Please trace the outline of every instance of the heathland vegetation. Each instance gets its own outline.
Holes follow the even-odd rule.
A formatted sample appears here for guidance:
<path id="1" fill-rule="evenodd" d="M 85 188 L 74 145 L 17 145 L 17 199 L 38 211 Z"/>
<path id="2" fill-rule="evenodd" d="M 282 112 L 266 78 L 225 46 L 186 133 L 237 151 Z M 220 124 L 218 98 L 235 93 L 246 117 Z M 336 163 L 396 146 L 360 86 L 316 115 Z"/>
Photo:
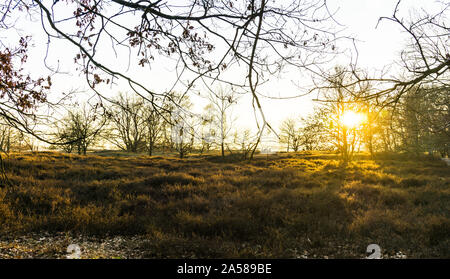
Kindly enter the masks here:
<path id="1" fill-rule="evenodd" d="M 251 162 L 230 156 L 223 160 L 219 155 L 197 156 L 181 159 L 171 156 L 114 156 L 110 153 L 89 154 L 85 156 L 49 152 L 11 154 L 6 164 L 7 174 L 14 186 L 13 190 L 0 189 L 0 235 L 11 237 L 43 232 L 51 234 L 64 232 L 70 235 L 90 235 L 99 237 L 140 235 L 149 241 L 138 247 L 145 257 L 177 257 L 321 258 L 325 257 L 363 258 L 368 244 L 377 243 L 382 249 L 384 257 L 392 257 L 400 252 L 409 257 L 432 258 L 449 257 L 450 213 L 450 168 L 441 160 L 427 156 L 419 157 L 403 155 L 378 155 L 373 158 L 368 154 L 357 154 L 351 163 L 344 165 L 337 154 L 318 152 L 284 153 L 268 156 L 257 156 Z"/>

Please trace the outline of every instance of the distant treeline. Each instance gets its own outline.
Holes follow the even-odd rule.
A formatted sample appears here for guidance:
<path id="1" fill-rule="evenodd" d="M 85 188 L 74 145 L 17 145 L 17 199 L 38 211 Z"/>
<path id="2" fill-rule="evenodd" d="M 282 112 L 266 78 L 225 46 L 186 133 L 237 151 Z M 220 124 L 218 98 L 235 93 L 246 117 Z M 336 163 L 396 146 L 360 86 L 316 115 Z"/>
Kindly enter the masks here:
<path id="1" fill-rule="evenodd" d="M 345 160 L 350 160 L 354 152 L 365 150 L 373 154 L 377 152 L 401 152 L 417 154 L 423 153 L 437 154 L 443 157 L 450 156 L 450 92 L 449 88 L 428 87 L 430 88 L 413 88 L 396 101 L 389 104 L 378 105 L 376 99 L 364 99 L 365 91 L 354 91 L 350 94 L 336 89 L 328 93 L 311 115 L 297 119 L 289 118 L 284 121 L 280 128 L 280 139 L 287 151 L 308 150 L 334 150 L 340 152 Z M 345 117 L 352 111 L 353 122 L 347 123 Z"/>
<path id="2" fill-rule="evenodd" d="M 63 150 L 69 153 L 85 154 L 89 148 L 103 148 L 108 145 L 127 152 L 148 154 L 174 152 L 183 157 L 194 151 L 201 154 L 214 150 L 221 151 L 222 156 L 235 153 L 245 159 L 250 157 L 260 142 L 257 135 L 248 130 L 239 130 L 234 128 L 232 115 L 228 109 L 235 103 L 236 97 L 233 92 L 221 89 L 210 95 L 210 102 L 201 114 L 191 113 L 192 104 L 187 96 L 182 96 L 172 92 L 170 102 L 161 99 L 157 106 L 145 99 L 121 94 L 108 105 L 100 104 L 93 106 L 86 104 L 67 111 L 66 115 L 52 125 L 54 142 L 51 148 Z M 355 90 L 350 94 L 338 89 L 328 90 L 323 99 L 315 108 L 313 113 L 305 117 L 289 118 L 282 122 L 278 134 L 280 143 L 287 152 L 305 150 L 326 150 L 339 152 L 345 161 L 350 160 L 355 152 L 367 151 L 373 154 L 377 152 L 397 152 L 438 154 L 443 157 L 449 156 L 450 148 L 449 114 L 450 100 L 449 88 L 414 88 L 403 95 L 397 102 L 381 106 L 375 100 L 362 98 L 369 90 Z M 13 150 L 37 150 L 37 140 L 3 123 L 0 127 L 0 149 L 5 152 Z M 355 118 L 346 123 L 348 115 Z"/>

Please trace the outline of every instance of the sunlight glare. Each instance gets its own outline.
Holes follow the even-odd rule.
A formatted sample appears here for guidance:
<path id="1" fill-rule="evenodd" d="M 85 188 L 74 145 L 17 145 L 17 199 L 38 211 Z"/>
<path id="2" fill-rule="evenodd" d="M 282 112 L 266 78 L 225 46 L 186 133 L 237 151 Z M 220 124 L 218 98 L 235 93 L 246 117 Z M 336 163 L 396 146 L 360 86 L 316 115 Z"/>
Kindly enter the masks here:
<path id="1" fill-rule="evenodd" d="M 342 124 L 348 128 L 354 128 L 360 126 L 365 120 L 365 115 L 361 113 L 357 113 L 353 111 L 346 111 L 343 116 L 342 119 Z"/>

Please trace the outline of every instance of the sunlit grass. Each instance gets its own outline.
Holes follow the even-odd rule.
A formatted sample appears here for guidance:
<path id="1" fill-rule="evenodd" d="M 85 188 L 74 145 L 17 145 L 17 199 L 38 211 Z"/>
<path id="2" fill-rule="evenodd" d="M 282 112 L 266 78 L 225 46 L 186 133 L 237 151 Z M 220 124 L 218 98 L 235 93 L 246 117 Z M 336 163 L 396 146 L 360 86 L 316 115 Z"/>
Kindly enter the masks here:
<path id="1" fill-rule="evenodd" d="M 368 154 L 358 154 L 355 161 L 343 165 L 335 153 L 302 152 L 260 157 L 249 163 L 229 158 L 223 161 L 218 157 L 196 157 L 184 159 L 142 156 L 81 156 L 56 153 L 12 154 L 6 162 L 9 178 L 17 187 L 11 194 L 0 188 L 0 234 L 17 236 L 31 232 L 62 232 L 103 236 L 108 235 L 145 235 L 150 241 L 143 249 L 148 249 L 147 257 L 274 257 L 298 257 L 298 251 L 306 250 L 318 257 L 363 257 L 368 244 L 377 243 L 388 253 L 403 252 L 409 257 L 449 257 L 450 213 L 450 171 L 443 161 L 401 156 L 379 156 L 372 160 Z"/>

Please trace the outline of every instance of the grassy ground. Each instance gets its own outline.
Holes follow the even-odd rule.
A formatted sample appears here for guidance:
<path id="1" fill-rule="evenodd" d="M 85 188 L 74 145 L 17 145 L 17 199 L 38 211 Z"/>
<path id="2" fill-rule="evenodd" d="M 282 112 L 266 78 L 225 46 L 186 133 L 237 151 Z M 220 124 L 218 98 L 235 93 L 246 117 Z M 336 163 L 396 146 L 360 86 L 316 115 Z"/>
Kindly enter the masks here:
<path id="1" fill-rule="evenodd" d="M 8 175 L 15 186 L 14 191 L 0 190 L 0 238 L 20 236 L 33 233 L 85 235 L 103 238 L 114 236 L 143 236 L 147 240 L 140 245 L 144 257 L 171 258 L 197 257 L 204 258 L 363 258 L 368 244 L 375 243 L 381 246 L 384 257 L 390 257 L 401 252 L 409 258 L 450 258 L 450 168 L 442 161 L 424 157 L 418 158 L 403 156 L 380 156 L 373 161 L 364 155 L 358 156 L 355 161 L 346 166 L 341 165 L 334 154 L 315 153 L 281 154 L 260 157 L 251 162 L 242 162 L 231 157 L 224 160 L 216 156 L 196 157 L 184 159 L 142 156 L 72 155 L 46 152 L 31 154 L 11 154 L 6 164 Z"/>

